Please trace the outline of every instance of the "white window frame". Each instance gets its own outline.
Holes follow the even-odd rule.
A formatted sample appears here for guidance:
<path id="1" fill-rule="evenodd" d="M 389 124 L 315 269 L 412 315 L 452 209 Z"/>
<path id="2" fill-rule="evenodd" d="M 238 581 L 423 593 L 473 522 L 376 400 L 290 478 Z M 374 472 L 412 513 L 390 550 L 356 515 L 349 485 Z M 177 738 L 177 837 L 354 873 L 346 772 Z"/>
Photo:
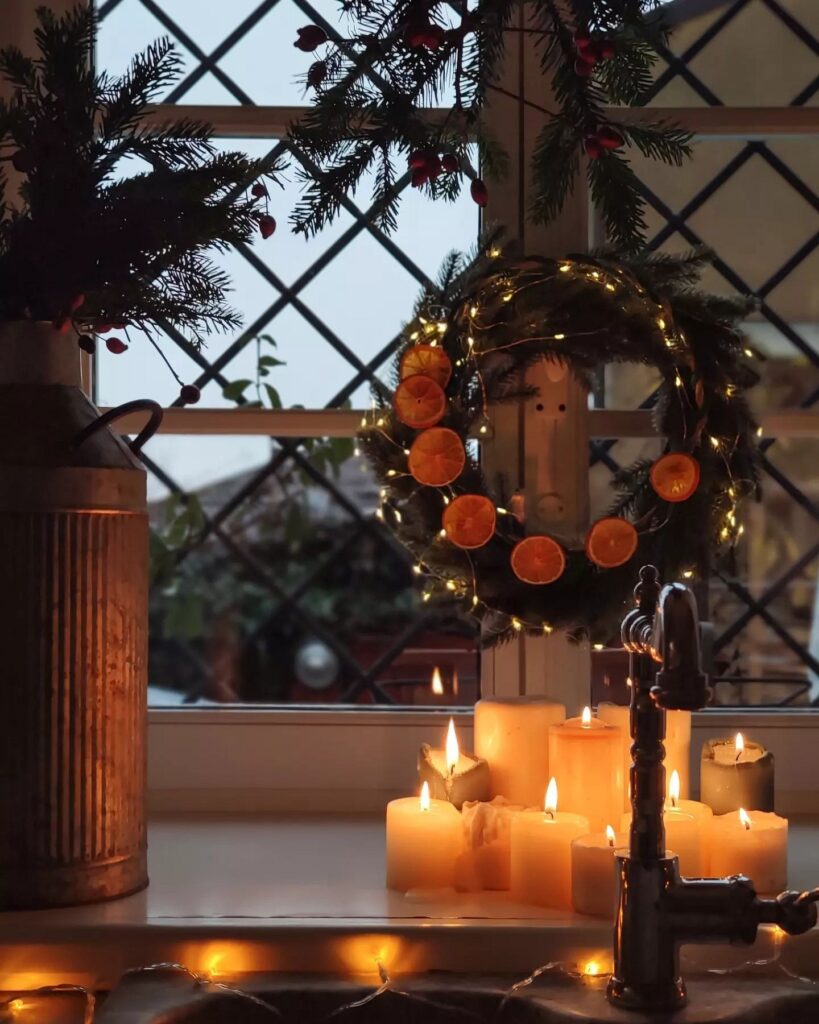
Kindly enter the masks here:
<path id="1" fill-rule="evenodd" d="M 311 710 L 292 708 L 149 709 L 149 787 L 151 807 L 165 811 L 377 811 L 386 799 L 412 788 L 419 744 L 439 736 L 450 713 L 456 718 L 465 746 L 471 743 L 472 711 L 361 710 L 333 707 Z M 785 813 L 819 813 L 819 796 L 812 767 L 819 734 L 819 715 L 803 711 L 727 711 L 714 709 L 694 715 L 692 750 L 698 750 L 702 739 L 744 728 L 777 754 L 778 808 Z M 353 436 L 362 412 L 333 410 L 263 410 L 186 408 L 167 410 L 161 430 L 167 434 L 252 434 L 268 436 Z M 696 135 L 747 138 L 818 134 L 819 107 L 757 108 L 663 108 L 659 113 L 689 127 Z M 279 139 L 301 112 L 297 107 L 186 106 L 158 106 L 155 117 L 162 120 L 185 115 L 210 122 L 219 137 Z M 589 435 L 601 437 L 648 437 L 654 434 L 648 413 L 602 409 L 589 414 Z M 587 199 L 583 194 L 550 233 L 542 252 L 585 248 L 587 235 Z M 819 412 L 791 409 L 771 413 L 761 422 L 766 436 L 819 438 Z M 1 38 L 29 46 L 35 0 L 6 0 Z M 498 208 L 508 212 L 524 200 L 498 186 L 492 191 Z M 617 117 L 652 118 L 657 110 L 617 110 Z M 518 120 L 495 114 L 499 129 L 516 130 Z M 51 0 L 52 9 L 70 8 L 75 0 Z M 120 424 L 124 432 L 138 430 L 137 420 Z M 541 91 L 542 83 L 536 76 L 532 88 Z M 519 176 L 510 173 L 510 190 Z"/>

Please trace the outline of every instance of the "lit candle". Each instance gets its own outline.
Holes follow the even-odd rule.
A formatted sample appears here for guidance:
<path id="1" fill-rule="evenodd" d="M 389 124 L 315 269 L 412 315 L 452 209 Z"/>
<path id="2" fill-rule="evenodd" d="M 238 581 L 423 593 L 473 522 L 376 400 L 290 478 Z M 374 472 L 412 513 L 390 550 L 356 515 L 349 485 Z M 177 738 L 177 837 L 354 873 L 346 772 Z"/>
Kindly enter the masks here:
<path id="1" fill-rule="evenodd" d="M 563 807 L 572 812 L 582 814 L 589 820 L 592 831 L 603 831 L 607 823 L 617 820 L 623 808 L 623 787 L 622 730 L 593 717 L 588 706 L 580 717 L 572 718 L 549 729 L 549 763 L 559 785 Z"/>
<path id="2" fill-rule="evenodd" d="M 513 803 L 528 807 L 539 807 L 550 777 L 548 736 L 550 726 L 565 720 L 565 706 L 536 697 L 480 699 L 475 706 L 475 754 L 489 764 L 492 795 L 504 797 Z"/>
<path id="3" fill-rule="evenodd" d="M 447 694 L 440 668 L 436 665 L 433 669 L 428 685 L 416 685 L 412 690 L 412 704 L 416 706 L 445 706 L 454 704 L 455 691 Z"/>
<path id="4" fill-rule="evenodd" d="M 591 834 L 574 839 L 571 845 L 572 863 L 572 902 L 575 912 L 613 919 L 615 906 L 616 874 L 615 851 L 628 845 L 628 838 L 624 833 L 617 834 L 609 824 L 604 832 Z"/>
<path id="5" fill-rule="evenodd" d="M 787 887 L 787 851 L 788 821 L 774 814 L 756 810 L 748 812 L 741 808 L 737 811 L 714 817 L 711 830 L 712 842 L 710 853 L 710 874 L 716 878 L 742 873 L 752 879 L 759 893 L 775 894 Z"/>
<path id="6" fill-rule="evenodd" d="M 490 802 L 465 802 L 462 809 L 462 817 L 464 837 L 464 849 L 456 863 L 455 874 L 455 887 L 462 891 L 474 891 L 487 890 L 504 891 L 510 888 L 511 823 L 515 815 L 524 809 L 520 806 L 511 804 L 499 795 Z"/>
<path id="7" fill-rule="evenodd" d="M 424 743 L 421 748 L 418 768 L 420 785 L 427 781 L 433 799 L 447 800 L 460 810 L 465 801 L 485 801 L 489 799 L 490 789 L 489 768 L 485 761 L 460 751 L 453 719 L 450 719 L 444 749 L 434 749 Z"/>
<path id="8" fill-rule="evenodd" d="M 700 793 L 702 800 L 713 808 L 714 814 L 723 815 L 743 807 L 750 810 L 774 811 L 774 759 L 772 754 L 759 744 L 745 740 L 741 733 L 737 733 L 734 739 L 711 740 L 705 743 L 702 751 Z"/>
<path id="9" fill-rule="evenodd" d="M 665 763 L 667 778 L 676 770 L 679 776 L 681 797 L 687 798 L 689 794 L 690 762 L 691 711 L 666 711 Z M 629 811 L 629 775 L 632 761 L 631 754 L 632 739 L 630 735 L 630 707 L 608 703 L 601 703 L 598 708 L 598 717 L 603 721 L 621 729 L 623 789 L 623 808 Z"/>
<path id="10" fill-rule="evenodd" d="M 422 787 L 420 797 L 401 798 L 388 803 L 386 820 L 387 838 L 387 888 L 401 892 L 417 889 L 451 888 L 454 883 L 454 866 L 463 844 L 461 816 L 448 801 L 430 799 L 429 785 L 425 782 Z"/>
<path id="11" fill-rule="evenodd" d="M 710 833 L 709 823 L 712 818 L 712 813 L 710 808 L 696 801 L 684 800 L 679 799 L 679 774 L 674 769 L 669 785 L 669 797 L 664 808 L 664 824 L 666 836 L 666 848 L 678 856 L 680 871 L 684 877 L 704 877 L 708 872 L 708 852 Z M 631 824 L 631 815 L 629 811 L 622 819 L 620 828 L 627 833 Z"/>
<path id="12" fill-rule="evenodd" d="M 710 846 L 710 828 L 713 817 L 712 808 L 703 802 L 679 798 L 681 787 L 679 774 L 676 769 L 671 772 L 669 784 L 669 794 L 667 807 L 672 810 L 678 810 L 694 817 L 700 834 L 701 852 L 701 869 L 705 874 L 708 870 L 708 854 Z"/>
<path id="13" fill-rule="evenodd" d="M 572 868 L 571 841 L 589 831 L 588 819 L 578 814 L 557 811 L 557 782 L 552 778 L 547 789 L 544 811 L 534 810 L 524 811 L 514 816 L 511 825 L 510 889 L 514 899 L 543 906 L 564 909 L 572 909 L 572 889 L 571 876 Z"/>

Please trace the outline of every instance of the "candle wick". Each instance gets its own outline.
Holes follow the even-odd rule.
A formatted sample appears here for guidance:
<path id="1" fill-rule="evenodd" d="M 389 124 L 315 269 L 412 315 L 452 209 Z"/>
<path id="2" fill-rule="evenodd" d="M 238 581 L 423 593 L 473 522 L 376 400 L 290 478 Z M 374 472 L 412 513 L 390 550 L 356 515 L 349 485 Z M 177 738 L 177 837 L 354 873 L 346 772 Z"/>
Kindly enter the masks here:
<path id="1" fill-rule="evenodd" d="M 554 820 L 554 812 L 550 809 L 546 809 L 545 812 L 546 816 L 551 820 Z"/>
<path id="2" fill-rule="evenodd" d="M 750 823 L 745 823 L 745 827 L 744 825 L 746 831 L 749 831 L 751 826 L 750 827 Z"/>
<path id="3" fill-rule="evenodd" d="M 735 760 L 735 764 L 739 762 L 743 752 L 740 748 L 737 752 Z"/>

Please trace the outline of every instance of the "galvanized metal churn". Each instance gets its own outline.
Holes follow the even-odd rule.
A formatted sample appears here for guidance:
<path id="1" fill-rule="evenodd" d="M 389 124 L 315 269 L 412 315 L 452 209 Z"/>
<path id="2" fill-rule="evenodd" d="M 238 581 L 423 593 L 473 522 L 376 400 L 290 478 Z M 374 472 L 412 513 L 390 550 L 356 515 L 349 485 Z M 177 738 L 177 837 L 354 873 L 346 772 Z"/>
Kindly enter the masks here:
<path id="1" fill-rule="evenodd" d="M 161 410 L 155 402 L 133 402 L 101 416 L 81 390 L 81 359 L 75 334 L 58 334 L 50 324 L 23 321 L 0 324 L 0 749 L 0 909 L 50 907 L 104 900 L 133 892 L 147 885 L 145 820 L 148 545 L 145 472 L 136 455 L 161 421 Z M 145 428 L 130 445 L 110 431 L 107 424 L 136 408 L 151 413 Z"/>

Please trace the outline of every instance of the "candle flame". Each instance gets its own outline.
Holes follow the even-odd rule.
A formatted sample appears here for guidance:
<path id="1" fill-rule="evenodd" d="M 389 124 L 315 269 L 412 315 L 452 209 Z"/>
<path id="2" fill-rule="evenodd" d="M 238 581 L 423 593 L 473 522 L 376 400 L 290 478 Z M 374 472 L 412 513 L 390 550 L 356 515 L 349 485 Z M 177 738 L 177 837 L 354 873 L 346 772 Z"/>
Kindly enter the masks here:
<path id="1" fill-rule="evenodd" d="M 590 726 L 592 716 L 590 707 L 586 706 L 582 711 L 581 722 L 584 727 Z"/>
<path id="2" fill-rule="evenodd" d="M 440 671 L 438 666 L 435 666 L 431 678 L 431 692 L 435 695 L 444 695 L 444 689 Z"/>
<path id="3" fill-rule="evenodd" d="M 458 763 L 460 755 L 458 743 L 454 725 L 454 720 L 450 718 L 447 734 L 445 748 L 447 774 L 453 774 Z"/>
<path id="4" fill-rule="evenodd" d="M 606 837 L 609 847 L 613 847 L 615 842 L 616 834 L 612 826 L 607 824 L 605 832 Z"/>
<path id="5" fill-rule="evenodd" d="M 736 755 L 736 761 L 740 760 L 745 748 L 744 738 L 741 732 L 737 732 L 735 739 Z"/>
<path id="6" fill-rule="evenodd" d="M 601 969 L 600 965 L 597 961 L 591 960 L 584 964 L 583 973 L 588 976 L 595 977 L 600 974 Z"/>
<path id="7" fill-rule="evenodd" d="M 750 830 L 752 822 L 750 817 L 744 808 L 740 808 L 738 813 L 740 821 L 746 830 Z"/>
<path id="8" fill-rule="evenodd" d="M 558 800 L 558 792 L 556 779 L 552 777 L 549 782 L 546 792 L 544 806 L 545 812 L 553 817 L 557 810 Z"/>
<path id="9" fill-rule="evenodd" d="M 669 786 L 669 795 L 672 807 L 676 807 L 680 796 L 680 790 L 681 790 L 679 773 L 675 768 L 671 774 Z"/>
<path id="10" fill-rule="evenodd" d="M 430 793 L 428 781 L 424 781 L 420 795 L 420 807 L 421 811 L 430 811 Z"/>

